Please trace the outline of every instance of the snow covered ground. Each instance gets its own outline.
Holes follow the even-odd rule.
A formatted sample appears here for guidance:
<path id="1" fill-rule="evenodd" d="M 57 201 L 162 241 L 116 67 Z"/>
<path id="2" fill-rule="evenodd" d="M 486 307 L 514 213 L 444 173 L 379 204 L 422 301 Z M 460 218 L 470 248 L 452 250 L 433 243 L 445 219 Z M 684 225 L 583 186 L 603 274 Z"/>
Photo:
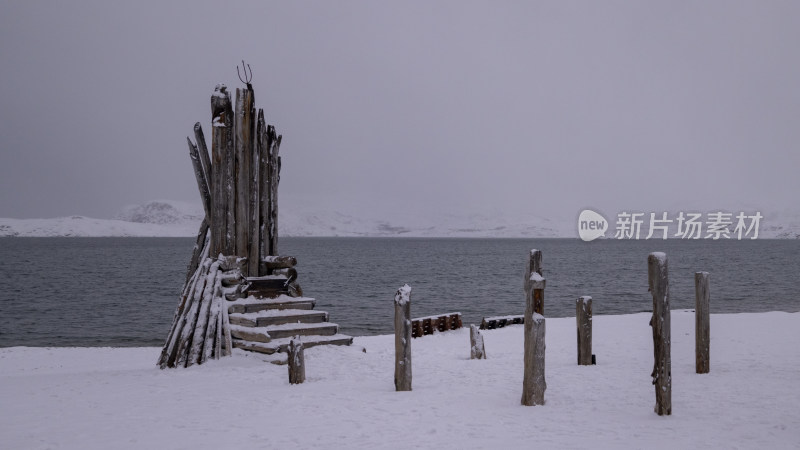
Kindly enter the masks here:
<path id="1" fill-rule="evenodd" d="M 654 394 L 650 379 L 653 360 L 649 313 L 594 317 L 593 346 L 598 366 L 577 366 L 574 318 L 547 318 L 546 405 L 531 407 L 520 406 L 522 375 L 522 325 L 483 332 L 489 360 L 469 360 L 468 328 L 412 340 L 413 392 L 393 392 L 393 336 L 357 337 L 352 346 L 306 349 L 307 383 L 289 386 L 286 367 L 265 363 L 257 356 L 242 354 L 183 370 L 159 370 L 155 366 L 159 348 L 0 348 L 0 447 L 12 449 L 237 448 L 730 448 L 776 449 L 800 447 L 800 389 L 796 388 L 800 365 L 800 349 L 797 345 L 800 313 L 779 313 L 711 315 L 711 373 L 703 375 L 694 374 L 694 314 L 687 311 L 672 311 L 673 416 L 660 417 L 653 413 Z"/>

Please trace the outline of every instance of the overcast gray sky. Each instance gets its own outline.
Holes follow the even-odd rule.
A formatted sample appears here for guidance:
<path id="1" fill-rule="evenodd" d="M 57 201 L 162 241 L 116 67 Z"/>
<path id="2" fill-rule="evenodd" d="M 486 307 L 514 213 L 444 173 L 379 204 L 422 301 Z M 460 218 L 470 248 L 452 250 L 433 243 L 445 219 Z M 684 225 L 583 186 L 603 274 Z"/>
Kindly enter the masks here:
<path id="1" fill-rule="evenodd" d="M 532 210 L 543 216 L 573 219 L 584 206 L 612 212 L 736 208 L 797 210 L 800 176 L 800 1 L 613 2 L 351 2 L 212 2 L 0 1 L 0 217 L 33 218 L 77 214 L 109 218 L 124 205 L 160 198 L 196 201 L 198 196 L 185 141 L 197 120 L 210 130 L 209 98 L 217 82 L 240 88 L 235 68 L 242 58 L 252 66 L 257 104 L 284 137 L 281 201 L 374 211 L 406 210 L 410 215 L 439 210 L 464 213 L 493 211 L 510 215 Z"/>

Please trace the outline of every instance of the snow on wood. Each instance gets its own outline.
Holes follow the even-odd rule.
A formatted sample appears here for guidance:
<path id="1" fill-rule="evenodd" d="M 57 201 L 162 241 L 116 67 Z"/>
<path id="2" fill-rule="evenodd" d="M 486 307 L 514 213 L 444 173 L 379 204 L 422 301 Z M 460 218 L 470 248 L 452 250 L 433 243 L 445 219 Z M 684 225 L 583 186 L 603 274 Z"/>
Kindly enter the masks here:
<path id="1" fill-rule="evenodd" d="M 521 402 L 522 405 L 527 406 L 544 405 L 545 401 L 544 394 L 547 387 L 545 376 L 545 317 L 534 312 L 526 323 L 525 331 L 523 392 Z"/>

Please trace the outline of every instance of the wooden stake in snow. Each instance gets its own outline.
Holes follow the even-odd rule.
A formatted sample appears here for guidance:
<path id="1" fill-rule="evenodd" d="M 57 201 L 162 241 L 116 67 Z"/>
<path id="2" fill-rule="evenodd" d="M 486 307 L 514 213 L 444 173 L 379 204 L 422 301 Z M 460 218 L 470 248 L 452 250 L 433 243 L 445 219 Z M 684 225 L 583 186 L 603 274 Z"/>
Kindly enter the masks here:
<path id="1" fill-rule="evenodd" d="M 709 373 L 710 369 L 710 305 L 709 272 L 695 272 L 695 292 L 696 296 L 695 321 L 696 359 L 696 373 L 700 374 L 705 373 Z"/>
<path id="2" fill-rule="evenodd" d="M 529 321 L 526 317 L 526 324 L 530 323 L 530 329 L 526 325 L 525 336 L 525 343 L 523 393 L 521 401 L 522 405 L 527 406 L 544 405 L 545 401 L 544 396 L 546 388 L 545 371 L 545 317 L 537 313 L 533 313 Z"/>
<path id="3" fill-rule="evenodd" d="M 483 337 L 480 333 L 479 329 L 476 325 L 472 324 L 470 327 L 470 359 L 487 359 L 484 343 Z"/>
<path id="4" fill-rule="evenodd" d="M 543 405 L 546 386 L 545 375 L 545 320 L 541 312 L 543 308 L 543 293 L 546 281 L 542 276 L 541 259 L 541 251 L 534 249 L 530 253 L 527 263 L 524 288 L 526 293 L 526 307 L 524 321 L 524 369 L 523 390 L 521 403 L 526 406 Z"/>
<path id="5" fill-rule="evenodd" d="M 412 391 L 411 342 L 412 337 L 411 326 L 410 302 L 411 288 L 407 284 L 398 290 L 394 298 L 395 312 L 394 320 L 395 336 L 395 374 L 394 378 L 396 391 Z"/>
<path id="6" fill-rule="evenodd" d="M 654 367 L 651 375 L 655 389 L 656 400 L 655 411 L 658 415 L 671 415 L 671 325 L 668 275 L 668 260 L 666 254 L 659 252 L 649 253 L 648 260 L 648 279 L 649 289 L 653 298 L 653 313 L 650 323 L 653 332 L 654 354 Z"/>
<path id="7" fill-rule="evenodd" d="M 288 348 L 288 375 L 290 384 L 302 384 L 305 380 L 304 348 L 302 342 L 299 341 L 299 336 L 290 341 Z"/>
<path id="8" fill-rule="evenodd" d="M 578 365 L 592 365 L 592 296 L 580 296 L 576 302 L 577 347 L 577 361 Z"/>

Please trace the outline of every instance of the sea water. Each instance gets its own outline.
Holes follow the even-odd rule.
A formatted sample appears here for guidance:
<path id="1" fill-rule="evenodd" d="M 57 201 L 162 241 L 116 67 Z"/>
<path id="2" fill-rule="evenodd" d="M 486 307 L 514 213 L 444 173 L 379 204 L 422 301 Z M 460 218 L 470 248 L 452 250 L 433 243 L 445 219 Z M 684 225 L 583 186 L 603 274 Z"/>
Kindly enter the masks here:
<path id="1" fill-rule="evenodd" d="M 573 239 L 352 238 L 280 238 L 280 254 L 298 257 L 298 280 L 306 296 L 317 298 L 317 309 L 330 312 L 330 321 L 340 324 L 341 332 L 353 335 L 392 333 L 393 295 L 404 283 L 412 286 L 412 317 L 461 312 L 465 324 L 480 322 L 483 317 L 524 313 L 523 271 L 530 249 L 540 249 L 543 254 L 543 273 L 546 280 L 544 311 L 547 317 L 574 316 L 577 296 L 593 296 L 593 314 L 626 314 L 653 310 L 647 283 L 647 253 L 657 250 L 668 254 L 671 304 L 672 309 L 691 309 L 694 305 L 694 271 L 710 271 L 711 314 L 774 311 L 800 312 L 800 301 L 797 297 L 800 241 L 794 240 L 599 240 L 588 243 Z M 170 327 L 195 240 L 187 238 L 1 238 L 0 243 L 0 346 L 162 346 Z"/>

